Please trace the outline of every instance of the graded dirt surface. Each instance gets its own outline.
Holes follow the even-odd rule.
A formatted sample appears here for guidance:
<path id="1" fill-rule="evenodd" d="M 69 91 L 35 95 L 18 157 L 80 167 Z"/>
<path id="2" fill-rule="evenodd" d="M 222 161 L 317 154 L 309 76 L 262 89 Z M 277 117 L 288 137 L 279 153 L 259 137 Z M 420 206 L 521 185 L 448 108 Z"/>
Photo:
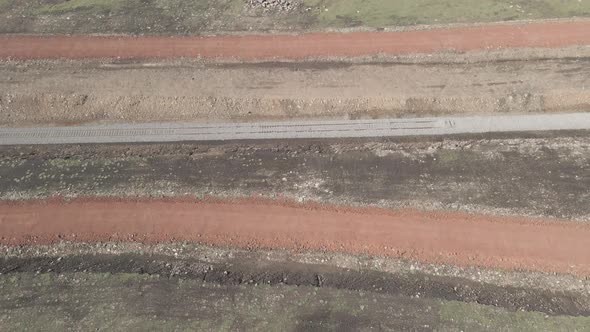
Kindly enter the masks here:
<path id="1" fill-rule="evenodd" d="M 36 243 L 50 243 L 62 240 L 88 241 L 133 240 L 146 242 L 179 241 L 196 241 L 210 244 L 246 247 L 281 248 L 337 251 L 409 258 L 434 262 L 547 271 L 590 275 L 590 257 L 586 250 L 590 229 L 589 225 L 553 220 L 539 220 L 523 218 L 490 216 L 438 211 L 424 212 L 413 210 L 384 210 L 363 208 L 328 207 L 317 205 L 298 205 L 286 202 L 248 200 L 218 201 L 192 201 L 188 199 L 163 200 L 78 199 L 65 202 L 60 200 L 9 202 L 0 203 L 0 231 L 3 243 L 14 245 Z"/>
<path id="2" fill-rule="evenodd" d="M 590 44 L 590 21 L 585 20 L 577 21 L 553 21 L 512 24 L 483 25 L 471 27 L 439 28 L 424 30 L 388 32 L 313 33 L 293 35 L 283 34 L 185 37 L 181 36 L 168 37 L 146 36 L 19 36 L 0 36 L 0 57 L 20 59 L 61 58 L 77 59 L 84 58 L 180 58 L 184 57 L 223 58 L 247 60 L 280 59 L 299 59 L 323 57 L 358 57 L 374 55 L 393 55 L 413 53 L 430 53 L 444 51 L 464 52 L 472 50 L 529 47 L 555 48 Z"/>
<path id="3" fill-rule="evenodd" d="M 590 110 L 590 47 L 550 52 L 546 50 L 540 53 L 514 52 L 504 59 L 466 57 L 455 63 L 457 56 L 443 57 L 432 63 L 424 59 L 382 60 L 367 62 L 334 61 L 234 63 L 206 62 L 193 60 L 161 61 L 87 60 L 69 61 L 0 61 L 0 126 L 37 126 L 104 122 L 195 121 L 216 122 L 322 118 L 345 119 L 455 115 L 557 112 L 577 112 Z"/>

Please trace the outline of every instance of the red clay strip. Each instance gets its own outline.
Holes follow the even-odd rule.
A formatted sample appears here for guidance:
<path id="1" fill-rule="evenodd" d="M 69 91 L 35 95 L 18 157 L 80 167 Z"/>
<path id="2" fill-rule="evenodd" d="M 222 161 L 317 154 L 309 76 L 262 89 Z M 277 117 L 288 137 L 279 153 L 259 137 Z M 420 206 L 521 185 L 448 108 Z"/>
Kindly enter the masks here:
<path id="1" fill-rule="evenodd" d="M 145 200 L 79 199 L 69 202 L 52 200 L 48 201 L 0 202 L 0 225 L 1 243 L 10 245 L 51 243 L 63 240 L 82 241 L 130 240 L 146 242 L 179 241 L 196 241 L 209 244 L 245 247 L 279 248 L 335 251 L 409 258 L 429 262 L 570 273 L 590 276 L 590 225 L 554 220 L 478 215 L 450 212 L 427 212 L 412 210 L 357 209 L 303 205 L 266 201 L 241 200 L 235 201 Z"/>
<path id="2" fill-rule="evenodd" d="M 396 32 L 313 33 L 297 35 L 272 34 L 264 35 L 218 36 L 177 36 L 173 37 L 155 36 L 0 36 L 0 57 L 5 58 L 33 59 L 38 58 L 165 58 L 188 57 L 256 59 L 267 59 L 274 58 L 297 59 L 310 57 L 347 56 L 362 56 L 380 54 L 428 53 L 447 50 L 464 51 L 504 48 L 535 47 L 552 48 L 579 45 L 590 45 L 590 21 L 559 21 L 512 24 L 501 24 L 465 27 Z"/>

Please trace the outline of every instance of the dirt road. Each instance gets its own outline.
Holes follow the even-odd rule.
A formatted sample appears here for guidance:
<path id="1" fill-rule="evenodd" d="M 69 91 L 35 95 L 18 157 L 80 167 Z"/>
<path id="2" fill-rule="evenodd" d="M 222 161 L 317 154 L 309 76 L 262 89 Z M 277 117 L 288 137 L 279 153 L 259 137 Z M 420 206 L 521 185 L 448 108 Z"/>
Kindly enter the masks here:
<path id="1" fill-rule="evenodd" d="M 461 52 L 485 49 L 531 47 L 550 48 L 590 44 L 590 21 L 554 21 L 529 23 L 484 25 L 471 27 L 445 28 L 412 31 L 390 32 L 314 33 L 295 35 L 278 34 L 274 35 L 252 35 L 189 37 L 126 36 L 0 36 L 0 57 L 5 58 L 31 59 L 40 58 L 165 58 L 188 57 L 256 59 L 282 58 L 287 59 L 300 59 L 309 57 L 362 56 L 381 54 L 389 55 L 415 53 L 428 53 L 442 51 L 457 51 Z"/>
<path id="2" fill-rule="evenodd" d="M 105 200 L 80 199 L 67 202 L 57 200 L 49 201 L 0 202 L 0 233 L 4 244 L 50 243 L 63 240 L 87 241 L 124 240 L 155 242 L 176 240 L 197 241 L 210 244 L 252 247 L 324 250 L 401 257 L 431 262 L 573 273 L 590 276 L 590 258 L 587 254 L 587 240 L 590 236 L 590 226 L 583 224 L 563 222 L 556 220 L 488 216 L 449 212 L 421 212 L 414 210 L 402 210 L 360 209 L 251 200 L 226 201 L 158 200 Z"/>

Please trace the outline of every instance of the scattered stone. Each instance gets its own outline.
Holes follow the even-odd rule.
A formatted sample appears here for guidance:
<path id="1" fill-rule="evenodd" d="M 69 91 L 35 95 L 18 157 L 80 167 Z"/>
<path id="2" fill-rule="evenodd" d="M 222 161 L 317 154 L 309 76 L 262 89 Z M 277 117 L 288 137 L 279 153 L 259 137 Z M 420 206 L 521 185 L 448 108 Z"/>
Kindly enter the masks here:
<path id="1" fill-rule="evenodd" d="M 290 11 L 298 7 L 299 5 L 298 1 L 288 0 L 248 0 L 249 5 L 254 8 L 261 8 L 267 10 Z"/>

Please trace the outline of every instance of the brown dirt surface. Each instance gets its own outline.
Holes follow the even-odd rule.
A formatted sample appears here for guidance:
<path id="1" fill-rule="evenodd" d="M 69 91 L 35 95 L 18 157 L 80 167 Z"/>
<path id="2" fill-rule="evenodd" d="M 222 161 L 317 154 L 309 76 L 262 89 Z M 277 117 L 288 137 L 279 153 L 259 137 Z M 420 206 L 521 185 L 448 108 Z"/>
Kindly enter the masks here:
<path id="1" fill-rule="evenodd" d="M 459 137 L 396 138 L 361 140 L 295 140 L 244 142 L 172 144 L 62 145 L 0 147 L 0 200 L 43 199 L 56 195 L 70 198 L 103 196 L 112 197 L 175 197 L 179 195 L 229 197 L 248 197 L 262 194 L 267 198 L 287 197 L 296 201 L 317 201 L 333 205 L 356 206 L 375 206 L 389 209 L 412 208 L 423 210 L 447 210 L 473 213 L 558 218 L 581 222 L 590 222 L 590 137 L 587 133 L 557 133 L 545 132 L 502 136 L 489 134 Z"/>
<path id="2" fill-rule="evenodd" d="M 51 243 L 64 240 L 84 241 L 131 240 L 146 242 L 195 241 L 217 245 L 227 245 L 252 248 L 276 248 L 322 250 L 400 257 L 432 262 L 569 273 L 590 276 L 590 255 L 587 250 L 587 240 L 590 236 L 590 227 L 585 224 L 565 222 L 557 220 L 491 216 L 439 211 L 421 212 L 414 210 L 384 210 L 380 209 L 332 207 L 250 199 L 229 201 L 207 200 L 196 201 L 188 199 L 157 200 L 79 199 L 69 201 L 55 200 L 14 202 L 6 201 L 0 203 L 0 231 L 2 243 L 13 245 L 37 243 Z"/>
<path id="3" fill-rule="evenodd" d="M 155 36 L 24 36 L 10 35 L 0 37 L 0 57 L 25 59 L 44 58 L 103 58 L 107 57 L 132 58 L 164 58 L 187 57 L 256 59 L 281 58 L 299 59 L 311 57 L 340 56 L 362 56 L 378 54 L 430 53 L 440 51 L 467 51 L 485 49 L 529 47 L 539 47 L 550 48 L 590 44 L 590 21 L 549 21 L 529 23 L 481 25 L 470 27 L 440 28 L 424 30 L 388 32 L 315 33 L 292 35 L 281 34 L 267 35 L 200 36 L 171 37 Z"/>
<path id="4" fill-rule="evenodd" d="M 251 121 L 319 118 L 346 119 L 480 114 L 544 112 L 577 112 L 590 110 L 590 46 L 586 50 L 575 48 L 563 55 L 542 51 L 543 55 L 557 58 L 531 60 L 527 57 L 514 60 L 487 58 L 477 62 L 470 58 L 462 63 L 426 63 L 400 63 L 387 60 L 368 63 L 320 60 L 297 62 L 278 61 L 254 63 L 225 63 L 184 59 L 156 61 L 130 60 L 50 60 L 0 61 L 0 125 L 5 126 L 18 126 L 104 122 L 187 121 Z"/>

